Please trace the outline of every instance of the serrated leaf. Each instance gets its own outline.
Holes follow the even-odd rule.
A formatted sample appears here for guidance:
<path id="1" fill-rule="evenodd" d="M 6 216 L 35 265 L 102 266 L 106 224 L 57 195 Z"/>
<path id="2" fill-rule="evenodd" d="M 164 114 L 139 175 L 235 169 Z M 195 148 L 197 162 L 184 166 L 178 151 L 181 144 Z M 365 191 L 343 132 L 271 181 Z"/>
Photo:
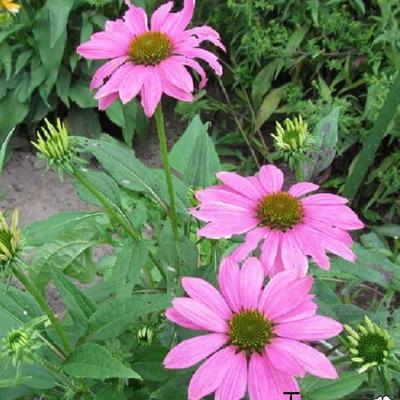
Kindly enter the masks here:
<path id="1" fill-rule="evenodd" d="M 89 326 L 87 334 L 94 340 L 103 340 L 117 337 L 127 329 L 131 325 L 133 321 L 152 312 L 158 312 L 167 308 L 172 300 L 170 295 L 165 294 L 157 294 L 153 295 L 134 295 L 127 299 L 125 298 L 113 300 L 101 306 L 92 316 L 89 321 Z"/>
<path id="2" fill-rule="evenodd" d="M 75 378 L 109 379 L 110 378 L 133 379 L 141 380 L 141 377 L 137 373 L 120 362 L 120 361 L 113 357 L 111 353 L 102 346 L 90 343 L 79 348 L 69 356 L 64 365 L 63 368 L 66 373 Z"/>

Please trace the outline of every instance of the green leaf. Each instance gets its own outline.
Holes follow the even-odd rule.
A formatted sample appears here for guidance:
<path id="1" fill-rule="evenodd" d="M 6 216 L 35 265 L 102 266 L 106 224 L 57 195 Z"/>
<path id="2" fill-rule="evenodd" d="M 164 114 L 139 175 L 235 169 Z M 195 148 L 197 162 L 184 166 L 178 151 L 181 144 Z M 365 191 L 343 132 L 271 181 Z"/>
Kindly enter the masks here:
<path id="1" fill-rule="evenodd" d="M 15 130 L 15 128 L 14 127 L 8 134 L 4 141 L 1 145 L 0 150 L 0 177 L 1 177 L 5 160 L 6 152 L 7 147 L 10 139 Z"/>
<path id="2" fill-rule="evenodd" d="M 88 170 L 87 169 L 84 173 L 82 169 L 81 172 L 90 183 L 99 191 L 113 204 L 115 208 L 121 208 L 121 202 L 119 188 L 115 180 L 108 175 L 103 172 Z M 77 189 L 82 200 L 90 204 L 96 205 L 101 207 L 102 205 L 97 198 L 84 186 L 79 182 L 77 181 L 74 183 Z"/>
<path id="3" fill-rule="evenodd" d="M 89 343 L 79 348 L 69 356 L 63 367 L 63 369 L 66 373 L 75 378 L 109 379 L 110 378 L 133 379 L 141 380 L 141 377 L 134 371 L 130 368 L 127 367 L 118 360 L 112 356 L 110 352 L 100 345 Z"/>
<path id="4" fill-rule="evenodd" d="M 62 272 L 55 268 L 51 269 L 51 275 L 54 282 L 67 307 L 67 309 L 75 323 L 75 329 L 77 325 L 82 327 L 82 334 L 87 325 L 87 322 L 90 317 L 96 310 L 96 306 L 92 300 L 66 278 Z"/>
<path id="5" fill-rule="evenodd" d="M 81 80 L 73 86 L 70 90 L 69 96 L 72 101 L 76 103 L 79 107 L 84 108 L 92 108 L 97 106 L 97 101 L 93 97 L 92 93 L 90 92 L 89 85 L 87 82 Z"/>
<path id="6" fill-rule="evenodd" d="M 363 148 L 357 157 L 355 163 L 345 187 L 343 194 L 346 198 L 353 199 L 356 195 L 371 165 L 373 165 L 377 151 L 386 133 L 390 123 L 393 119 L 400 104 L 400 72 L 399 72 L 376 121 L 368 136 L 364 142 Z"/>
<path id="7" fill-rule="evenodd" d="M 6 81 L 8 81 L 11 75 L 12 67 L 12 52 L 11 48 L 8 44 L 7 42 L 3 42 L 0 46 L 0 61 L 3 65 L 6 77 Z"/>
<path id="8" fill-rule="evenodd" d="M 308 377 L 304 380 L 310 385 L 313 385 L 311 391 L 307 394 L 307 398 L 311 400 L 331 400 L 340 399 L 352 393 L 361 386 L 365 379 L 365 374 L 360 374 L 356 372 L 342 372 L 339 379 L 335 381 L 318 379 L 313 377 Z"/>
<path id="9" fill-rule="evenodd" d="M 192 121 L 183 135 L 174 146 L 169 156 L 172 167 L 183 174 L 183 178 L 184 182 L 193 187 L 205 187 L 211 184 L 216 172 L 221 170 L 221 165 L 213 142 L 208 134 L 208 130 L 209 124 L 203 124 L 199 116 L 196 116 Z"/>
<path id="10" fill-rule="evenodd" d="M 133 321 L 150 313 L 155 312 L 159 312 L 167 308 L 171 302 L 171 296 L 164 294 L 156 294 L 152 295 L 136 295 L 132 296 L 128 299 L 124 298 L 113 300 L 101 306 L 92 316 L 89 321 L 89 326 L 87 334 L 94 340 L 103 340 L 117 337 L 127 329 L 131 325 Z"/>
<path id="11" fill-rule="evenodd" d="M 185 372 L 180 376 L 171 380 L 163 386 L 151 394 L 150 400 L 158 399 L 156 400 L 168 400 L 185 399 L 187 396 L 187 389 L 189 380 L 192 373 L 190 372 Z"/>
<path id="12" fill-rule="evenodd" d="M 24 120 L 29 111 L 29 107 L 27 103 L 22 103 L 17 99 L 17 95 L 16 91 L 9 91 L 5 97 L 0 100 L 0 143 L 2 143 L 11 130 Z"/>
<path id="13" fill-rule="evenodd" d="M 255 126 L 255 130 L 260 129 L 264 124 L 276 110 L 278 107 L 286 90 L 287 84 L 285 84 L 276 89 L 272 89 L 269 94 L 265 97 L 257 114 Z"/>
<path id="14" fill-rule="evenodd" d="M 72 212 L 67 211 L 55 214 L 47 219 L 31 223 L 31 224 L 24 228 L 23 233 L 24 239 L 29 246 L 39 246 L 55 240 L 69 231 L 84 228 L 89 228 L 94 226 L 96 218 L 105 215 L 101 212 L 86 212 L 82 211 Z"/>
<path id="15" fill-rule="evenodd" d="M 70 107 L 69 96 L 70 87 L 71 79 L 71 74 L 67 68 L 63 67 L 61 67 L 57 79 L 56 84 L 56 88 L 57 94 L 63 102 L 67 107 Z"/>
<path id="16" fill-rule="evenodd" d="M 19 54 L 19 55 L 17 58 L 15 67 L 14 72 L 14 76 L 18 75 L 18 74 L 28 63 L 31 58 L 33 51 L 31 50 L 26 50 Z"/>
<path id="17" fill-rule="evenodd" d="M 53 48 L 62 34 L 63 34 L 66 29 L 67 24 L 69 15 L 72 8 L 74 4 L 74 0 L 47 0 L 45 7 L 48 10 L 50 23 L 50 48 Z"/>
<path id="18" fill-rule="evenodd" d="M 255 107 L 258 108 L 260 105 L 262 100 L 266 93 L 270 90 L 272 82 L 276 77 L 283 66 L 283 62 L 280 58 L 272 61 L 259 72 L 256 76 L 253 83 L 252 88 L 252 100 Z"/>
<path id="19" fill-rule="evenodd" d="M 1 314 L 0 323 L 0 338 L 12 329 L 18 328 L 33 319 L 42 315 L 42 311 L 30 294 L 28 293 L 10 286 L 0 283 L 0 316 Z"/>
<path id="20" fill-rule="evenodd" d="M 148 249 L 145 241 L 137 241 L 128 240 L 124 244 L 117 257 L 116 263 L 113 269 L 111 280 L 114 285 L 117 298 L 127 297 L 131 296 L 134 286 L 139 282 L 142 270 L 148 259 Z"/>
<path id="21" fill-rule="evenodd" d="M 338 138 L 339 107 L 335 107 L 330 113 L 317 124 L 312 135 L 316 142 L 317 150 L 312 153 L 310 162 L 305 162 L 302 164 L 304 176 L 304 179 L 309 180 L 316 176 L 330 166 L 336 154 L 336 146 Z"/>
<path id="22" fill-rule="evenodd" d="M 117 181 L 119 185 L 129 190 L 147 193 L 165 209 L 169 203 L 169 199 L 164 175 L 164 171 L 152 169 L 146 166 L 136 158 L 132 150 L 110 137 L 104 136 L 102 140 L 98 140 L 84 139 L 80 141 L 82 147 L 93 154 L 102 165 L 107 172 Z M 187 192 L 187 187 L 178 179 L 174 177 L 174 184 L 178 211 L 187 216 L 188 199 Z"/>

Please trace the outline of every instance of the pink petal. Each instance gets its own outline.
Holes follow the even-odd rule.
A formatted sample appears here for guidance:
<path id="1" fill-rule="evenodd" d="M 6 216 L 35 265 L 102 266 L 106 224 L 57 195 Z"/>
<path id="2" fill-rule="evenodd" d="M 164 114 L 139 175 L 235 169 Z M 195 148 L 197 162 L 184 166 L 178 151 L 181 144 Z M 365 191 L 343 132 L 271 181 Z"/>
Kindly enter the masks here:
<path id="1" fill-rule="evenodd" d="M 146 75 L 141 93 L 141 103 L 143 107 L 146 116 L 149 118 L 154 114 L 156 108 L 161 101 L 162 91 L 161 79 L 160 78 L 158 68 L 149 66 L 150 67 L 146 67 Z"/>
<path id="2" fill-rule="evenodd" d="M 221 261 L 218 277 L 218 281 L 220 290 L 224 298 L 231 309 L 236 312 L 240 310 L 239 280 L 240 273 L 239 270 L 239 266 L 233 262 L 230 258 L 225 258 Z"/>
<path id="3" fill-rule="evenodd" d="M 267 235 L 268 231 L 266 228 L 257 228 L 247 233 L 244 243 L 239 246 L 234 250 L 230 256 L 235 262 L 240 262 L 244 260 L 249 254 L 257 248 L 259 243 L 263 238 L 263 237 Z"/>
<path id="4" fill-rule="evenodd" d="M 189 385 L 189 400 L 199 400 L 215 391 L 220 386 L 229 370 L 232 366 L 232 363 L 235 356 L 235 348 L 231 346 L 219 351 L 212 356 L 201 365 L 194 374 Z"/>
<path id="5" fill-rule="evenodd" d="M 186 102 L 192 102 L 194 99 L 192 93 L 186 91 L 179 88 L 174 85 L 166 78 L 162 72 L 161 71 L 160 80 L 161 78 L 162 91 L 167 95 L 178 100 Z"/>
<path id="6" fill-rule="evenodd" d="M 166 22 L 161 29 L 165 32 L 169 32 L 172 35 L 176 34 L 176 33 L 184 30 L 188 25 L 193 17 L 195 4 L 195 0 L 184 0 L 184 6 L 181 12 L 176 13 L 173 20 L 171 22 L 173 23 L 168 24 L 169 21 Z"/>
<path id="7" fill-rule="evenodd" d="M 319 189 L 319 186 L 315 184 L 307 182 L 302 182 L 293 185 L 288 192 L 291 195 L 295 197 L 300 197 L 311 192 L 313 192 Z"/>
<path id="8" fill-rule="evenodd" d="M 278 253 L 278 249 L 280 248 L 280 243 L 282 239 L 282 233 L 279 231 L 268 230 L 268 233 L 267 233 L 264 241 L 261 247 L 261 255 L 260 259 L 265 271 L 265 275 L 270 276 L 270 273 L 274 266 L 276 257 Z"/>
<path id="9" fill-rule="evenodd" d="M 194 299 L 200 302 L 218 314 L 221 318 L 226 319 L 230 319 L 232 315 L 231 311 L 224 299 L 218 291 L 210 284 L 203 279 L 195 278 L 186 278 L 188 277 L 182 279 L 182 285 L 187 294 Z"/>
<path id="10" fill-rule="evenodd" d="M 267 193 L 273 193 L 280 192 L 282 189 L 284 179 L 284 175 L 280 169 L 273 165 L 267 165 L 260 168 L 259 177 L 262 186 Z"/>
<path id="11" fill-rule="evenodd" d="M 293 340 L 277 338 L 274 341 L 275 346 L 295 359 L 305 370 L 307 372 L 321 378 L 330 379 L 337 379 L 338 375 L 333 365 L 325 355 L 308 345 Z"/>
<path id="12" fill-rule="evenodd" d="M 246 310 L 252 309 L 256 308 L 263 284 L 264 280 L 264 272 L 262 267 L 260 263 L 257 258 L 251 257 L 246 260 L 240 271 L 239 282 L 239 291 L 241 303 L 242 308 Z"/>
<path id="13" fill-rule="evenodd" d="M 139 35 L 144 33 L 148 31 L 148 25 L 146 12 L 140 7 L 137 7 L 131 4 L 130 4 L 128 9 L 124 16 L 124 20 L 126 24 L 132 35 Z"/>
<path id="14" fill-rule="evenodd" d="M 300 304 L 294 308 L 290 311 L 280 316 L 274 318 L 274 323 L 281 323 L 297 321 L 311 317 L 315 315 L 317 311 L 318 307 L 312 300 L 314 296 L 310 295 Z"/>
<path id="15" fill-rule="evenodd" d="M 217 178 L 230 188 L 235 191 L 248 198 L 252 200 L 259 199 L 263 196 L 262 190 L 252 183 L 247 179 L 235 173 L 231 172 L 220 172 L 216 174 Z"/>
<path id="16" fill-rule="evenodd" d="M 251 210 L 255 209 L 257 205 L 257 201 L 248 198 L 224 185 L 217 185 L 208 188 L 204 190 L 197 191 L 195 195 L 197 199 L 201 202 L 208 203 L 212 203 L 223 207 L 228 204 Z"/>
<path id="17" fill-rule="evenodd" d="M 226 51 L 225 47 L 222 43 L 220 39 L 220 35 L 212 28 L 208 26 L 203 26 L 199 27 L 196 27 L 186 31 L 185 33 L 190 35 L 194 35 L 198 37 L 199 41 L 199 44 L 204 41 L 208 41 L 212 43 L 224 51 Z"/>
<path id="18" fill-rule="evenodd" d="M 223 70 L 222 66 L 219 61 L 217 56 L 209 51 L 203 49 L 197 48 L 184 47 L 179 45 L 176 50 L 181 54 L 189 58 L 197 58 L 206 61 L 209 65 L 214 71 L 217 76 L 222 76 Z"/>
<path id="19" fill-rule="evenodd" d="M 154 31 L 160 31 L 165 20 L 169 14 L 173 6 L 173 2 L 171 1 L 162 5 L 158 8 L 154 12 L 151 19 L 151 30 Z"/>
<path id="20" fill-rule="evenodd" d="M 192 59 L 189 59 L 185 57 L 182 57 L 184 61 L 182 63 L 190 67 L 197 72 L 197 73 L 200 77 L 200 82 L 199 86 L 201 90 L 202 89 L 206 86 L 208 79 L 204 70 L 200 64 L 196 61 Z"/>
<path id="21" fill-rule="evenodd" d="M 98 103 L 98 109 L 102 111 L 109 107 L 117 98 L 118 97 L 118 93 L 112 93 L 102 98 L 101 98 Z"/>
<path id="22" fill-rule="evenodd" d="M 129 71 L 127 71 L 123 84 L 120 89 L 119 93 L 122 103 L 126 104 L 131 101 L 135 97 L 136 97 L 141 90 L 142 89 L 145 77 L 145 67 L 140 65 L 132 65 Z"/>
<path id="23" fill-rule="evenodd" d="M 197 210 L 192 208 L 191 214 L 197 218 L 207 222 L 216 220 L 227 219 L 228 223 L 233 218 L 236 222 L 238 219 L 249 218 L 254 219 L 254 212 L 249 209 L 226 203 L 222 205 L 217 203 L 211 202 L 203 202 Z"/>
<path id="24" fill-rule="evenodd" d="M 246 354 L 242 352 L 243 353 L 236 354 L 231 364 L 230 368 L 226 374 L 221 384 L 216 391 L 215 400 L 238 400 L 242 399 L 245 395 L 247 383 L 247 363 Z"/>
<path id="25" fill-rule="evenodd" d="M 128 46 L 115 40 L 114 38 L 105 32 L 100 32 L 93 35 L 89 41 L 82 44 L 77 48 L 77 53 L 87 59 L 93 60 L 110 59 L 125 56 L 127 55 Z"/>
<path id="26" fill-rule="evenodd" d="M 290 376 L 282 373 L 275 369 L 266 356 L 261 356 L 256 353 L 251 356 L 249 367 L 248 388 L 249 396 L 250 400 L 288 400 L 287 396 L 282 393 L 289 391 L 299 392 L 298 386 L 295 380 Z"/>
<path id="27" fill-rule="evenodd" d="M 266 347 L 266 355 L 271 364 L 276 368 L 282 372 L 287 375 L 294 376 L 299 376 L 303 377 L 305 374 L 305 370 L 300 363 L 297 362 L 296 358 L 295 358 L 285 351 L 284 346 L 281 346 L 279 341 L 276 345 L 275 342 L 276 338 Z"/>
<path id="28" fill-rule="evenodd" d="M 345 198 L 340 196 L 327 193 L 321 193 L 313 195 L 307 197 L 302 200 L 303 204 L 308 205 L 343 205 L 348 203 L 348 200 Z"/>
<path id="29" fill-rule="evenodd" d="M 278 293 L 275 293 L 274 297 L 270 296 L 266 297 L 263 309 L 269 319 L 274 320 L 279 317 L 292 311 L 306 299 L 313 284 L 313 277 L 309 276 L 304 278 L 298 279 L 287 283 L 283 290 Z"/>
<path id="30" fill-rule="evenodd" d="M 187 92 L 193 92 L 194 88 L 193 80 L 190 74 L 185 67 L 180 57 L 172 56 L 160 63 L 160 68 L 162 71 L 164 76 L 170 83 L 178 88 Z"/>
<path id="31" fill-rule="evenodd" d="M 279 336 L 291 339 L 309 341 L 315 341 L 323 339 L 327 339 L 338 335 L 343 330 L 343 326 L 336 321 L 328 317 L 320 316 L 314 316 L 303 320 L 284 323 L 276 325 L 274 329 L 275 334 Z"/>
<path id="32" fill-rule="evenodd" d="M 136 68 L 132 64 L 126 63 L 114 72 L 109 79 L 97 92 L 94 99 L 100 99 L 113 93 L 118 93 L 121 88 L 123 87 L 126 76 L 130 72 L 132 68 Z"/>
<path id="33" fill-rule="evenodd" d="M 175 298 L 173 301 L 173 307 L 184 317 L 196 325 L 201 326 L 205 330 L 207 330 L 218 333 L 226 333 L 228 330 L 228 326 L 225 320 L 221 318 L 218 314 L 204 305 L 198 301 L 188 298 Z"/>
<path id="34" fill-rule="evenodd" d="M 297 242 L 296 237 L 292 230 L 289 230 L 281 234 L 281 257 L 285 267 L 285 269 L 294 269 L 298 271 L 299 276 L 305 276 L 307 272 L 308 268 L 308 260 L 302 251 Z"/>
<path id="35" fill-rule="evenodd" d="M 180 314 L 177 310 L 172 307 L 168 309 L 167 309 L 165 313 L 166 318 L 170 321 L 185 328 L 193 330 L 203 330 L 203 327 L 196 324 L 191 321 Z"/>
<path id="36" fill-rule="evenodd" d="M 225 238 L 229 238 L 233 235 L 236 234 L 236 235 L 244 233 L 253 228 L 257 226 L 258 220 L 255 218 L 246 217 L 241 220 L 233 220 L 235 221 L 225 219 L 222 224 L 222 220 L 216 220 L 197 231 L 198 236 L 202 236 L 213 239 Z"/>
<path id="37" fill-rule="evenodd" d="M 186 340 L 177 345 L 168 353 L 164 360 L 164 367 L 170 369 L 182 369 L 191 367 L 218 350 L 226 343 L 228 342 L 229 338 L 223 334 L 208 334 L 210 335 L 199 336 Z"/>
<path id="38" fill-rule="evenodd" d="M 91 90 L 96 89 L 103 85 L 105 79 L 112 75 L 116 69 L 122 65 L 127 59 L 127 58 L 128 57 L 124 56 L 123 57 L 119 57 L 111 60 L 104 64 L 99 68 L 97 70 L 95 74 L 94 74 L 90 84 L 90 88 Z"/>

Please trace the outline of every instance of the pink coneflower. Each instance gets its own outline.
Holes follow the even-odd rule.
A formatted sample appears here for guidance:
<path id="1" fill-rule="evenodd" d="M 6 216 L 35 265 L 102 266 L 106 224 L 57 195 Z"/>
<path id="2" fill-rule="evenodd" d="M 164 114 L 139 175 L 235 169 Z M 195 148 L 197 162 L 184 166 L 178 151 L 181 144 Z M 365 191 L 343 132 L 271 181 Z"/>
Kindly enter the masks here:
<path id="1" fill-rule="evenodd" d="M 152 16 L 149 30 L 146 12 L 142 8 L 132 5 L 129 0 L 125 0 L 129 8 L 122 19 L 106 22 L 105 31 L 93 34 L 90 40 L 78 47 L 77 52 L 84 57 L 92 60 L 109 59 L 109 61 L 97 70 L 90 84 L 91 89 L 99 89 L 95 96 L 99 101 L 99 109 L 106 109 L 118 96 L 125 105 L 140 93 L 142 105 L 147 116 L 153 115 L 163 93 L 167 95 L 183 101 L 192 101 L 194 87 L 193 80 L 186 67 L 194 69 L 201 76 L 200 88 L 204 87 L 207 81 L 205 71 L 196 59 L 203 60 L 209 64 L 220 77 L 222 73 L 222 68 L 216 56 L 212 53 L 199 47 L 202 42 L 208 41 L 225 50 L 218 33 L 208 26 L 197 27 L 190 29 L 186 29 L 192 18 L 195 4 L 195 0 L 185 0 L 183 11 L 172 13 L 173 2 L 169 2 L 159 7 Z"/>
<path id="2" fill-rule="evenodd" d="M 294 376 L 303 376 L 308 373 L 327 379 L 334 379 L 338 377 L 336 370 L 326 356 L 302 341 L 308 342 L 331 338 L 342 332 L 342 325 L 330 318 L 316 315 L 317 307 L 309 293 L 313 282 L 312 276 L 299 278 L 294 270 L 276 274 L 263 289 L 264 275 L 263 268 L 257 258 L 248 258 L 241 269 L 228 258 L 222 262 L 218 276 L 220 292 L 204 280 L 196 278 L 182 278 L 182 285 L 190 298 L 176 298 L 173 302 L 173 307 L 167 310 L 166 315 L 169 320 L 188 329 L 212 332 L 186 340 L 176 346 L 169 352 L 164 361 L 165 368 L 174 369 L 189 368 L 206 359 L 193 375 L 189 387 L 189 400 L 198 400 L 214 392 L 216 400 L 238 400 L 244 397 L 247 390 L 250 400 L 288 400 L 283 392 L 300 391 Z"/>
<path id="3" fill-rule="evenodd" d="M 282 190 L 284 178 L 282 171 L 273 165 L 262 166 L 258 176 L 246 178 L 230 172 L 221 172 L 216 175 L 224 184 L 197 191 L 196 196 L 200 203 L 199 207 L 190 211 L 194 217 L 209 223 L 198 231 L 198 235 L 210 238 L 229 238 L 233 235 L 246 234 L 245 242 L 234 251 L 232 258 L 237 262 L 241 261 L 259 246 L 261 253 L 261 261 L 268 275 L 272 276 L 279 271 L 296 268 L 302 276 L 307 272 L 308 264 L 307 256 L 311 256 L 320 267 L 327 270 L 331 266 L 326 250 L 351 262 L 355 262 L 355 254 L 351 251 L 352 239 L 347 231 L 363 228 L 363 224 L 352 210 L 346 206 L 347 199 L 333 194 L 317 194 L 305 197 L 305 195 L 318 189 L 317 185 L 306 182 L 295 184 L 287 192 Z"/>

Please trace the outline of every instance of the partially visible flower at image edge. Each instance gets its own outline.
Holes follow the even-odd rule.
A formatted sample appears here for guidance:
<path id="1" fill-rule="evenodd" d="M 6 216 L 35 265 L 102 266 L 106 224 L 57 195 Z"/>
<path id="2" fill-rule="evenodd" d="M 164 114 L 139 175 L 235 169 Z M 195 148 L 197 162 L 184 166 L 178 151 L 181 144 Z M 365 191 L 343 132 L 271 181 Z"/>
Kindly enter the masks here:
<path id="1" fill-rule="evenodd" d="M 7 9 L 9 12 L 16 13 L 18 12 L 21 6 L 13 1 L 14 0 L 0 0 L 0 9 L 3 8 Z"/>
<path id="2" fill-rule="evenodd" d="M 283 191 L 284 175 L 280 169 L 272 165 L 266 165 L 261 168 L 257 176 L 243 177 L 233 172 L 220 172 L 216 175 L 223 184 L 210 187 L 195 193 L 200 206 L 190 210 L 191 214 L 207 224 L 198 231 L 198 235 L 212 239 L 229 238 L 235 235 L 246 234 L 244 243 L 236 248 L 231 257 L 238 262 L 244 260 L 250 253 L 259 248 L 261 252 L 261 262 L 265 268 L 265 274 L 272 276 L 286 269 L 297 269 L 300 275 L 305 275 L 308 269 L 308 256 L 312 257 L 318 266 L 326 270 L 330 269 L 330 261 L 325 251 L 328 251 L 354 263 L 356 257 L 351 248 L 353 241 L 348 231 L 360 229 L 365 227 L 358 217 L 346 204 L 348 200 L 340 196 L 327 193 L 323 193 L 305 196 L 317 190 L 320 186 L 307 182 L 295 183 L 287 192 Z"/>
<path id="3" fill-rule="evenodd" d="M 146 11 L 131 4 L 126 0 L 128 9 L 123 18 L 115 21 L 106 21 L 105 31 L 93 34 L 88 42 L 81 44 L 76 51 L 88 60 L 110 60 L 98 69 L 91 81 L 90 89 L 99 89 L 94 97 L 99 101 L 99 108 L 103 110 L 110 106 L 118 96 L 125 105 L 140 93 L 142 106 L 147 117 L 151 117 L 160 101 L 163 93 L 176 99 L 189 102 L 193 100 L 194 82 L 186 67 L 192 68 L 201 77 L 200 88 L 205 86 L 207 79 L 205 71 L 196 59 L 202 60 L 208 63 L 218 76 L 222 76 L 222 66 L 214 54 L 199 47 L 204 41 L 209 41 L 221 49 L 225 50 L 218 33 L 210 27 L 205 26 L 186 29 L 193 16 L 195 0 L 185 0 L 183 10 L 172 14 L 173 2 L 168 2 L 160 6 L 152 15 L 149 29 Z"/>
<path id="4" fill-rule="evenodd" d="M 164 366 L 169 369 L 180 369 L 189 368 L 206 359 L 193 375 L 189 384 L 188 395 L 189 400 L 198 400 L 214 392 L 216 400 L 238 400 L 244 397 L 247 390 L 250 400 L 287 400 L 283 393 L 289 391 L 300 392 L 295 377 L 302 377 L 308 373 L 327 379 L 337 379 L 338 375 L 334 367 L 326 356 L 309 345 L 310 342 L 331 338 L 342 332 L 342 325 L 331 318 L 316 315 L 317 307 L 310 292 L 313 282 L 312 276 L 299 278 L 295 271 L 286 271 L 275 275 L 264 288 L 264 272 L 259 260 L 253 257 L 246 260 L 241 269 L 228 258 L 223 260 L 220 267 L 218 279 L 220 291 L 200 278 L 182 278 L 182 285 L 189 297 L 174 298 L 172 307 L 166 311 L 166 317 L 171 321 L 187 329 L 212 332 L 185 340 L 172 349 L 167 355 L 164 361 Z"/>

